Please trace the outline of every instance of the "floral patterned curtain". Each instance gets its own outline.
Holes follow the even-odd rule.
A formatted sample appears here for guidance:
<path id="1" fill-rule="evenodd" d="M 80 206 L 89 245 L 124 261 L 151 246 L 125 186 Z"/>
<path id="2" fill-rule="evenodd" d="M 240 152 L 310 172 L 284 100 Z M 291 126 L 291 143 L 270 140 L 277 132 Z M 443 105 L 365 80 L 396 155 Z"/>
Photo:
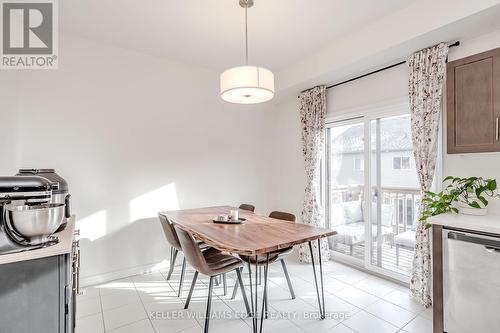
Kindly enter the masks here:
<path id="1" fill-rule="evenodd" d="M 448 48 L 447 44 L 442 43 L 435 46 L 414 53 L 406 60 L 409 68 L 409 90 L 412 138 L 417 172 L 421 188 L 421 194 L 430 189 L 434 178 L 437 155 L 439 121 L 442 108 L 443 83 L 445 79 L 446 63 Z M 416 241 L 410 287 L 412 296 L 426 307 L 432 306 L 431 249 L 429 229 L 425 229 L 424 224 L 419 224 L 416 231 Z M 419 217 L 424 209 L 422 202 L 419 209 Z"/>
<path id="2" fill-rule="evenodd" d="M 300 111 L 302 134 L 302 146 L 305 163 L 306 181 L 304 201 L 301 217 L 304 224 L 320 227 L 324 227 L 324 219 L 320 201 L 319 170 L 324 142 L 326 103 L 326 90 L 324 86 L 318 86 L 301 93 L 299 97 L 300 101 Z M 310 250 L 307 244 L 302 244 L 299 248 L 299 258 L 301 262 L 311 262 Z M 329 256 L 328 244 L 326 239 L 322 239 L 321 243 L 322 259 L 328 260 Z M 318 251 L 318 243 L 313 241 L 313 252 L 316 258 Z"/>

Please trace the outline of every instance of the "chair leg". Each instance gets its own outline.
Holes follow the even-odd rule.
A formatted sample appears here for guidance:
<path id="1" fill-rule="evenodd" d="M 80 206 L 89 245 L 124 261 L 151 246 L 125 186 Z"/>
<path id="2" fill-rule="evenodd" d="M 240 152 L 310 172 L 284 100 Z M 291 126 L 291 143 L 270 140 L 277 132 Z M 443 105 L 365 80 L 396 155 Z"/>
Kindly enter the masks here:
<path id="1" fill-rule="evenodd" d="M 219 276 L 214 276 L 214 282 L 215 286 L 219 286 L 220 282 L 219 284 Z"/>
<path id="2" fill-rule="evenodd" d="M 353 245 L 349 245 L 350 247 L 350 256 L 353 256 Z"/>
<path id="3" fill-rule="evenodd" d="M 226 296 L 227 294 L 227 283 L 226 274 L 225 272 L 222 276 L 223 284 L 223 295 Z"/>
<path id="4" fill-rule="evenodd" d="M 291 299 L 295 299 L 296 297 L 293 288 L 288 272 L 284 259 L 281 259 L 281 264 L 286 278 L 289 290 L 291 295 Z"/>
<path id="5" fill-rule="evenodd" d="M 187 299 L 185 304 L 184 309 L 188 309 L 193 292 L 195 287 L 198 275 L 198 271 L 195 271 L 195 272 L 190 289 Z"/>
<path id="6" fill-rule="evenodd" d="M 237 276 L 237 280 L 233 293 L 234 293 L 232 299 L 234 299 L 236 291 L 237 291 L 237 286 L 240 285 L 242 292 L 242 294 L 245 305 L 247 311 L 247 315 L 250 317 L 252 315 L 250 309 L 248 302 L 247 296 L 245 291 L 243 282 L 242 275 L 243 268 L 238 268 L 240 269 L 236 269 Z"/>
<path id="7" fill-rule="evenodd" d="M 184 257 L 182 265 L 181 275 L 179 284 L 178 297 L 181 297 L 182 293 L 183 286 L 184 274 L 185 276 L 186 261 L 185 257 Z"/>
<path id="8" fill-rule="evenodd" d="M 239 284 L 237 283 L 235 283 L 235 286 L 234 286 L 231 298 L 231 300 L 234 300 L 235 299 Z M 241 274 L 242 273 L 238 270 L 240 269 L 235 270 Z"/>
<path id="9" fill-rule="evenodd" d="M 211 306 L 212 296 L 213 287 L 214 281 L 214 277 L 210 277 L 209 286 L 208 296 L 206 313 L 204 329 L 204 333 L 208 333 L 209 329 L 209 323 Z"/>
<path id="10" fill-rule="evenodd" d="M 167 276 L 167 280 L 169 280 L 170 279 L 174 269 L 177 256 L 178 252 L 178 250 L 174 248 L 171 248 L 174 250 L 172 250 L 173 252 L 170 265 L 169 272 Z"/>

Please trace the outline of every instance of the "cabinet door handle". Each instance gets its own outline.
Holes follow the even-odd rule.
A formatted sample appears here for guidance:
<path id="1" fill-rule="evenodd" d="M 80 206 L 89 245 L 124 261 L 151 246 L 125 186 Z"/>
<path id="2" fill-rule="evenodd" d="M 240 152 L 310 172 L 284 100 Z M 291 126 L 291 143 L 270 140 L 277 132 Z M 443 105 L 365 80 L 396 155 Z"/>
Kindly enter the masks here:
<path id="1" fill-rule="evenodd" d="M 496 120 L 496 131 L 495 133 L 496 141 L 500 140 L 499 139 L 499 117 L 497 117 Z"/>

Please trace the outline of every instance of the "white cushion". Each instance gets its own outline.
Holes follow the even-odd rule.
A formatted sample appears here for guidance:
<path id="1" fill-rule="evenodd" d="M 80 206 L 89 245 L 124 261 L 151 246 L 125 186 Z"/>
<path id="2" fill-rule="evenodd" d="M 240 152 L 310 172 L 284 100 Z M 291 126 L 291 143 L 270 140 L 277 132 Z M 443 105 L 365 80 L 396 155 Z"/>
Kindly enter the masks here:
<path id="1" fill-rule="evenodd" d="M 397 245 L 404 246 L 410 248 L 414 248 L 415 246 L 416 241 L 415 239 L 416 235 L 415 231 L 411 230 L 402 233 L 395 236 L 394 237 L 394 243 Z"/>
<path id="2" fill-rule="evenodd" d="M 345 225 L 344 210 L 341 204 L 332 204 L 330 210 L 330 226 Z"/>
<path id="3" fill-rule="evenodd" d="M 382 204 L 381 207 L 381 224 L 384 226 L 391 227 L 394 214 L 394 206 L 390 204 Z M 377 223 L 377 204 L 373 202 L 372 207 L 372 223 L 375 224 Z"/>
<path id="4" fill-rule="evenodd" d="M 356 223 L 362 221 L 363 221 L 363 215 L 361 201 L 351 201 L 347 202 L 343 202 L 342 205 L 341 203 L 343 210 L 345 222 L 347 224 Z"/>

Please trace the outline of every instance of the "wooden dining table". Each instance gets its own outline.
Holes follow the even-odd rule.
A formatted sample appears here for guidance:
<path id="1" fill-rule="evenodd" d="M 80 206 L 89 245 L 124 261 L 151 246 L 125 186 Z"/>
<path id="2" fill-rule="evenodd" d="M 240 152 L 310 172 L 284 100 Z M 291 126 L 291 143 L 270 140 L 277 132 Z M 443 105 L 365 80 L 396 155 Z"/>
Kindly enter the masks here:
<path id="1" fill-rule="evenodd" d="M 250 298 L 255 311 L 253 315 L 253 332 L 262 332 L 264 315 L 258 315 L 257 296 L 257 280 L 258 262 L 267 259 L 265 273 L 266 274 L 270 254 L 299 244 L 308 243 L 310 252 L 321 320 L 326 317 L 323 282 L 323 275 L 320 242 L 322 238 L 335 235 L 335 231 L 303 224 L 290 222 L 259 215 L 249 211 L 239 210 L 239 216 L 246 220 L 240 224 L 228 224 L 216 223 L 212 221 L 222 214 L 229 214 L 230 210 L 239 208 L 228 206 L 211 207 L 161 212 L 159 214 L 163 215 L 172 223 L 192 234 L 195 238 L 202 241 L 208 245 L 224 252 L 248 256 L 255 256 L 255 288 L 250 287 Z M 317 260 L 319 264 L 319 283 L 313 246 L 313 241 L 317 241 Z M 264 276 L 264 292 L 266 292 L 267 277 Z M 261 320 L 259 331 L 258 316 Z M 264 304 L 262 304 L 262 314 L 264 311 Z"/>

